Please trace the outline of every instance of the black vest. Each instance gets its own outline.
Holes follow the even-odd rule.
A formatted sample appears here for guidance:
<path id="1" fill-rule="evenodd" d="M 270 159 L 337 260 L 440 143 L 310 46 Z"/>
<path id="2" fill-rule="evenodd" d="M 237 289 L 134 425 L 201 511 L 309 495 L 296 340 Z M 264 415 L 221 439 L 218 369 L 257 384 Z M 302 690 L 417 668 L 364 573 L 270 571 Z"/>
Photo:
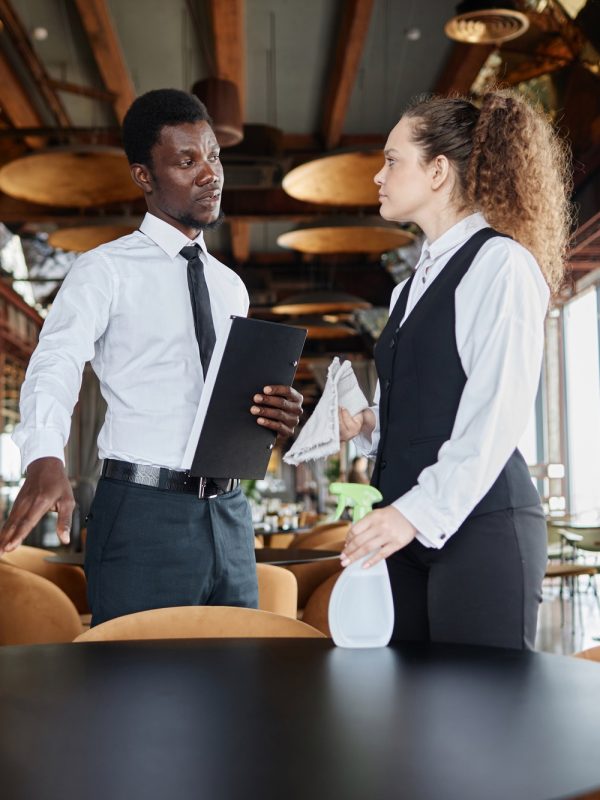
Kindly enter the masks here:
<path id="1" fill-rule="evenodd" d="M 401 327 L 414 274 L 405 285 L 375 348 L 375 358 L 381 393 L 379 408 L 381 435 L 372 482 L 383 494 L 382 505 L 387 505 L 415 486 L 422 470 L 436 462 L 439 449 L 451 436 L 462 393 L 467 379 L 460 360 L 455 337 L 455 291 L 482 245 L 490 238 L 501 235 L 489 227 L 475 233 L 457 252 L 433 281 Z M 470 517 L 499 510 L 524 507 L 539 504 L 539 496 L 532 483 L 526 463 L 519 451 L 515 450 L 491 488 L 471 513 Z M 453 492 L 450 482 L 446 491 Z"/>

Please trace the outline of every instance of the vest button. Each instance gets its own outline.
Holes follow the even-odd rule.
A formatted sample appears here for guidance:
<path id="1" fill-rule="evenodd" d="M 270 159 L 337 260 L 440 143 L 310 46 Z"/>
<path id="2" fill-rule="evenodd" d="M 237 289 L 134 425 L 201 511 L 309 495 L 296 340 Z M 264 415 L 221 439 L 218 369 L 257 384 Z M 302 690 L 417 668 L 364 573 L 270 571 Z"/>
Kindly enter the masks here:
<path id="1" fill-rule="evenodd" d="M 395 347 L 396 343 L 395 339 L 392 339 L 389 346 L 392 350 Z"/>
<path id="2" fill-rule="evenodd" d="M 385 389 L 388 390 L 390 389 L 391 385 L 391 380 L 389 379 L 387 379 L 385 383 Z"/>
<path id="3" fill-rule="evenodd" d="M 381 465 L 381 469 L 385 469 L 387 466 L 387 462 L 384 460 L 382 460 Z"/>

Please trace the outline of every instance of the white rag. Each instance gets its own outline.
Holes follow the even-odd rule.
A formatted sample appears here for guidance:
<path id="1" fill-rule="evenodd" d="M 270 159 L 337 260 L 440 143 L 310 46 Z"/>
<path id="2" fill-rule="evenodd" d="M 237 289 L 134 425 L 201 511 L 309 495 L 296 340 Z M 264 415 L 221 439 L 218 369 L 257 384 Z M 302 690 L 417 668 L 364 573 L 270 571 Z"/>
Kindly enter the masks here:
<path id="1" fill-rule="evenodd" d="M 335 357 L 328 369 L 327 380 L 320 400 L 289 451 L 284 456 L 284 462 L 294 465 L 310 460 L 316 460 L 338 452 L 340 447 L 338 407 L 341 406 L 347 409 L 352 416 L 369 407 L 367 399 L 360 388 L 355 374 L 349 360 L 340 363 L 339 357 Z"/>

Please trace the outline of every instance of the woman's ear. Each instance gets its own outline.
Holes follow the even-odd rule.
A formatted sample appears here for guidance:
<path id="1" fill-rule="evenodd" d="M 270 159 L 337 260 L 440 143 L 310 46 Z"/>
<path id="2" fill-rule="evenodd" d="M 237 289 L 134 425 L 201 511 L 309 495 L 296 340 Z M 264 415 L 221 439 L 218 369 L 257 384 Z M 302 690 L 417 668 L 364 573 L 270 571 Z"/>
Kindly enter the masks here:
<path id="1" fill-rule="evenodd" d="M 451 176 L 451 169 L 449 161 L 445 155 L 438 155 L 431 161 L 431 173 L 432 189 L 438 190 L 446 184 Z"/>
<path id="2" fill-rule="evenodd" d="M 143 190 L 145 194 L 151 194 L 153 190 L 153 185 L 151 173 L 145 165 L 139 164 L 132 164 L 130 167 L 130 172 L 132 179 L 136 185 Z"/>

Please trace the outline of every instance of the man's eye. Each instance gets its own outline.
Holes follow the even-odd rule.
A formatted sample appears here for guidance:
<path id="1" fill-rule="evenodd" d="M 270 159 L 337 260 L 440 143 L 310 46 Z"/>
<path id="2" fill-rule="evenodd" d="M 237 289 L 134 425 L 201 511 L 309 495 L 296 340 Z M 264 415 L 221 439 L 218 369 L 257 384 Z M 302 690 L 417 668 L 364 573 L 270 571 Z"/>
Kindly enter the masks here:
<path id="1" fill-rule="evenodd" d="M 194 163 L 191 159 L 188 159 L 181 162 L 181 166 L 185 167 L 189 167 L 190 166 Z"/>
<path id="2" fill-rule="evenodd" d="M 218 153 L 214 153 L 209 156 L 209 157 L 211 161 L 216 161 L 220 160 L 220 154 Z"/>

